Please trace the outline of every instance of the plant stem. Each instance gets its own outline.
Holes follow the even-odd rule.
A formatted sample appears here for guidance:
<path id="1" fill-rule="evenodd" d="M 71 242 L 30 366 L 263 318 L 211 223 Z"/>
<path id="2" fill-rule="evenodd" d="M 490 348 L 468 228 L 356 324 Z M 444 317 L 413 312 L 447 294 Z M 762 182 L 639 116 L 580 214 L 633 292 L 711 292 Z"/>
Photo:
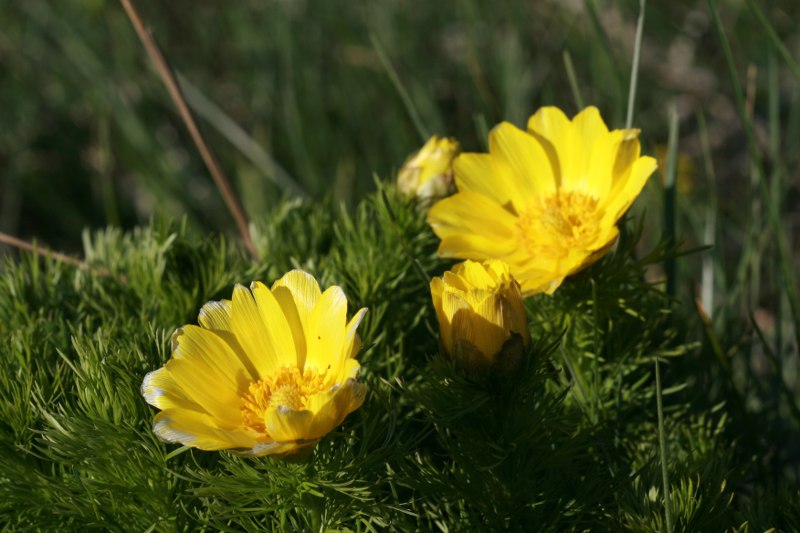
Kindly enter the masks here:
<path id="1" fill-rule="evenodd" d="M 634 46 L 630 84 L 629 91 L 626 124 L 626 129 L 631 128 L 633 123 L 634 105 L 637 88 L 638 72 L 645 14 L 646 0 L 640 0 L 640 11 L 638 19 Z"/>
<path id="2" fill-rule="evenodd" d="M 2 232 L 0 232 L 0 243 L 31 252 L 45 258 L 51 258 L 57 261 L 75 266 L 79 268 L 84 268 L 105 277 L 113 277 L 113 274 L 105 268 L 94 267 L 80 260 L 46 248 L 39 247 L 38 245 L 27 242 Z M 118 276 L 119 280 L 126 284 L 127 278 L 124 276 Z"/>
<path id="3" fill-rule="evenodd" d="M 659 360 L 655 359 L 656 390 L 658 421 L 659 446 L 662 471 L 663 493 L 666 530 L 667 533 L 672 533 L 673 530 L 670 498 L 667 459 L 666 440 L 664 424 L 663 404 L 660 369 Z"/>
<path id="4" fill-rule="evenodd" d="M 664 238 L 669 247 L 674 247 L 677 241 L 676 236 L 677 230 L 676 226 L 677 216 L 677 172 L 679 124 L 676 106 L 673 102 L 670 110 L 669 133 L 667 162 L 664 174 Z M 670 255 L 665 261 L 666 289 L 668 295 L 675 297 L 677 288 L 677 267 L 675 255 Z"/>
<path id="5" fill-rule="evenodd" d="M 563 52 L 563 59 L 565 68 L 573 95 L 578 111 L 582 110 L 584 107 L 584 102 L 577 82 L 577 78 L 571 56 L 566 48 Z"/>
<path id="6" fill-rule="evenodd" d="M 371 34 L 370 37 L 371 42 L 381 62 L 402 100 L 404 105 L 424 143 L 430 136 L 429 130 L 425 125 L 413 101 L 403 85 L 397 72 L 394 68 L 385 50 L 375 34 Z"/>
<path id="7" fill-rule="evenodd" d="M 241 235 L 254 260 L 259 260 L 259 254 L 252 240 L 246 218 L 225 174 L 204 139 L 187 104 L 170 66 L 151 33 L 146 29 L 138 13 L 130 0 L 120 0 L 120 1 L 144 47 L 154 64 L 178 110 L 180 115 L 212 176 L 216 185 L 235 221 Z"/>

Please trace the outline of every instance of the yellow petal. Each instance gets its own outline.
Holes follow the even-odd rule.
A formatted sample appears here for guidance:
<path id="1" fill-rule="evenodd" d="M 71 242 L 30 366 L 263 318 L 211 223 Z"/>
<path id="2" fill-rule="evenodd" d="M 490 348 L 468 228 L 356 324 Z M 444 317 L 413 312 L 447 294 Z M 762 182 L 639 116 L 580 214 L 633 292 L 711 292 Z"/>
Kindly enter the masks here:
<path id="1" fill-rule="evenodd" d="M 217 422 L 212 416 L 205 414 L 183 409 L 168 409 L 162 411 L 155 416 L 153 429 L 155 434 L 165 441 L 179 443 L 205 450 L 218 450 L 232 448 L 251 448 L 256 444 L 256 440 L 242 429 L 223 429 L 218 426 Z"/>
<path id="2" fill-rule="evenodd" d="M 434 231 L 442 240 L 439 250 L 440 255 L 470 259 L 480 259 L 492 257 L 502 257 L 513 252 L 516 247 L 516 217 L 501 207 L 495 202 L 481 194 L 469 192 L 460 192 L 435 204 L 428 213 L 428 221 Z"/>
<path id="3" fill-rule="evenodd" d="M 442 301 L 442 314 L 445 320 L 440 322 L 440 330 L 442 346 L 445 352 L 452 355 L 455 345 L 455 340 L 460 338 L 461 329 L 456 330 L 454 326 L 454 320 L 457 315 L 463 320 L 474 313 L 464 297 L 464 293 L 448 291 L 446 287 Z"/>
<path id="4" fill-rule="evenodd" d="M 254 446 L 248 449 L 238 449 L 230 450 L 233 454 L 246 457 L 258 457 L 266 455 L 287 455 L 292 454 L 305 447 L 316 442 L 316 440 L 308 442 L 275 442 L 273 441 L 256 443 Z"/>
<path id="5" fill-rule="evenodd" d="M 323 436 L 325 434 L 317 435 L 312 435 L 312 426 L 314 417 L 314 413 L 308 410 L 296 410 L 286 406 L 280 406 L 270 409 L 265 415 L 265 424 L 266 430 L 272 440 L 279 442 L 291 442 L 299 440 L 306 440 Z"/>
<path id="6" fill-rule="evenodd" d="M 611 167 L 611 180 L 607 190 L 598 195 L 602 207 L 607 200 L 615 195 L 620 189 L 623 182 L 627 181 L 633 165 L 640 158 L 640 144 L 638 139 L 639 131 L 635 129 L 629 129 L 627 130 L 616 130 L 610 133 L 610 137 L 614 146 L 611 151 L 614 157 Z"/>
<path id="7" fill-rule="evenodd" d="M 176 345 L 172 357 L 190 360 L 200 360 L 223 381 L 228 384 L 239 393 L 243 392 L 256 377 L 247 367 L 236 353 L 224 339 L 214 332 L 192 325 L 187 325 L 177 331 L 175 335 Z"/>
<path id="8" fill-rule="evenodd" d="M 576 151 L 571 154 L 572 168 L 562 173 L 562 186 L 568 190 L 579 190 L 591 193 L 593 188 L 593 178 L 601 182 L 596 184 L 601 188 L 607 188 L 607 183 L 610 179 L 616 152 L 613 140 L 609 135 L 609 131 L 596 107 L 591 106 L 586 108 L 576 115 L 572 122 L 574 147 Z"/>
<path id="9" fill-rule="evenodd" d="M 525 208 L 529 199 L 536 196 L 553 194 L 556 189 L 556 179 L 551 162 L 541 144 L 535 137 L 507 122 L 503 122 L 492 130 L 489 137 L 489 147 L 491 155 L 504 162 L 512 171 L 508 188 L 513 189 L 512 201 L 518 213 Z"/>
<path id="10" fill-rule="evenodd" d="M 349 379 L 356 380 L 359 375 L 361 367 L 359 363 L 356 359 L 347 359 L 343 364 L 338 376 L 336 376 L 335 383 L 342 383 Z"/>
<path id="11" fill-rule="evenodd" d="M 462 278 L 469 288 L 482 289 L 488 289 L 495 286 L 495 281 L 489 274 L 484 266 L 480 263 L 468 260 L 453 267 L 453 272 L 458 276 Z"/>
<path id="12" fill-rule="evenodd" d="M 336 286 L 331 286 L 321 296 L 311 315 L 306 340 L 307 348 L 306 368 L 316 368 L 320 373 L 329 368 L 332 374 L 338 373 L 342 362 L 343 343 L 345 335 L 346 313 L 346 298 L 341 288 Z"/>
<path id="13" fill-rule="evenodd" d="M 164 365 L 170 375 L 185 393 L 188 398 L 198 404 L 207 412 L 227 427 L 233 427 L 241 424 L 240 400 L 236 388 L 221 378 L 219 374 L 211 369 L 200 360 L 189 360 L 174 357 Z"/>
<path id="14" fill-rule="evenodd" d="M 311 314 L 321 295 L 319 286 L 315 278 L 307 273 L 300 270 L 292 270 L 273 284 L 272 291 L 276 299 L 282 308 L 291 329 L 294 342 L 298 355 L 298 367 L 303 369 L 307 353 L 306 338 Z"/>
<path id="15" fill-rule="evenodd" d="M 485 260 L 497 257 L 506 257 L 509 252 L 510 247 L 508 242 L 499 241 L 489 236 L 482 236 L 466 234 L 454 234 L 442 238 L 436 253 L 441 257 L 457 258 L 461 259 L 472 258 L 476 260 Z"/>
<path id="16" fill-rule="evenodd" d="M 442 311 L 448 325 L 452 326 L 452 322 L 455 315 L 458 311 L 463 310 L 471 311 L 472 309 L 467 300 L 467 293 L 459 291 L 454 291 L 445 286 L 445 288 L 442 300 Z"/>
<path id="17" fill-rule="evenodd" d="M 251 284 L 251 289 L 262 320 L 266 328 L 271 346 L 281 366 L 294 366 L 298 364 L 298 355 L 296 351 L 291 328 L 281 306 L 271 291 L 262 283 L 256 281 Z"/>
<path id="18" fill-rule="evenodd" d="M 513 271 L 515 279 L 519 280 L 521 291 L 523 298 L 542 293 L 552 294 L 560 285 L 564 277 L 550 271 L 543 270 L 532 264 L 525 267 L 519 267 L 519 273 Z"/>
<path id="19" fill-rule="evenodd" d="M 176 331 L 173 337 L 173 357 L 166 363 L 165 368 L 171 378 L 188 399 L 198 404 L 207 412 L 229 426 L 240 424 L 239 398 L 253 377 L 236 354 L 213 332 L 194 326 L 186 326 Z"/>
<path id="20" fill-rule="evenodd" d="M 232 329 L 239 343 L 249 358 L 257 372 L 260 379 L 273 373 L 280 365 L 281 361 L 271 345 L 266 327 L 262 319 L 257 305 L 250 291 L 238 284 L 234 288 L 232 304 L 232 318 L 231 323 Z"/>
<path id="21" fill-rule="evenodd" d="M 482 353 L 493 359 L 500 351 L 504 343 L 509 337 L 509 332 L 505 327 L 504 316 L 508 313 L 504 310 L 506 303 L 505 299 L 496 294 L 488 296 L 475 306 L 474 310 L 480 319 L 473 321 L 471 325 L 474 329 L 475 339 L 474 343 Z"/>
<path id="22" fill-rule="evenodd" d="M 147 374 L 144 379 L 141 388 L 141 393 L 149 404 L 162 410 L 174 408 L 178 408 L 191 410 L 207 414 L 207 411 L 195 402 L 189 399 L 185 393 L 176 383 L 165 367 L 162 367 Z"/>
<path id="23" fill-rule="evenodd" d="M 198 323 L 203 327 L 211 330 L 232 331 L 231 326 L 231 302 L 228 300 L 220 301 L 208 301 L 201 309 L 198 318 Z"/>
<path id="24" fill-rule="evenodd" d="M 351 319 L 346 325 L 344 343 L 342 354 L 343 358 L 352 358 L 356 356 L 360 348 L 361 344 L 360 339 L 357 333 L 357 329 L 365 316 L 367 311 L 367 308 L 361 308 Z"/>
<path id="25" fill-rule="evenodd" d="M 485 298 L 475 309 L 471 307 L 458 307 L 458 302 L 444 304 L 455 309 L 451 322 L 452 326 L 452 334 L 454 341 L 454 350 L 456 350 L 455 339 L 461 342 L 465 342 L 474 347 L 487 362 L 491 362 L 500 350 L 508 335 L 501 325 L 502 321 L 502 311 L 498 298 Z M 451 299 L 446 296 L 446 300 Z"/>
<path id="26" fill-rule="evenodd" d="M 607 168 L 609 173 L 613 167 L 613 157 L 609 132 L 596 107 L 590 106 L 583 110 L 570 122 L 562 112 L 554 108 L 545 108 L 536 113 L 529 121 L 529 127 L 545 146 L 549 143 L 547 151 L 558 158 L 560 173 L 558 181 L 560 189 L 575 190 L 597 195 L 597 191 L 605 190 L 610 176 L 603 174 Z"/>
<path id="27" fill-rule="evenodd" d="M 481 194 L 494 201 L 499 205 L 510 209 L 513 204 L 513 200 L 517 195 L 516 189 L 512 186 L 513 178 L 513 170 L 504 162 L 489 154 L 475 153 L 463 153 L 454 160 L 454 177 L 457 188 L 460 192 L 473 192 Z"/>
<path id="28" fill-rule="evenodd" d="M 654 158 L 645 156 L 638 159 L 632 166 L 629 174 L 625 180 L 621 180 L 615 187 L 611 194 L 609 199 L 605 206 L 606 211 L 604 217 L 603 224 L 610 225 L 614 224 L 624 213 L 638 196 L 652 173 L 657 169 L 657 163 Z"/>
<path id="29" fill-rule="evenodd" d="M 310 396 L 307 408 L 315 414 L 315 425 L 326 426 L 325 420 L 328 420 L 326 433 L 340 425 L 346 416 L 357 409 L 363 404 L 366 393 L 366 387 L 353 379 L 348 379 L 343 382 L 322 393 Z"/>
<path id="30" fill-rule="evenodd" d="M 566 162 L 562 161 L 564 157 L 574 153 L 573 142 L 572 124 L 561 110 L 552 106 L 547 106 L 539 109 L 528 121 L 528 130 L 541 144 L 551 163 L 557 185 L 561 186 L 561 177 L 569 167 L 565 169 L 564 164 L 569 165 L 569 156 Z"/>
<path id="31" fill-rule="evenodd" d="M 280 406 L 269 411 L 265 416 L 265 424 L 267 431 L 272 439 L 279 442 L 287 442 L 318 439 L 329 433 L 341 424 L 349 413 L 360 407 L 364 400 L 366 388 L 352 379 L 348 379 L 343 383 L 310 397 L 307 408 L 303 410 L 295 410 L 285 406 Z"/>
<path id="32" fill-rule="evenodd" d="M 258 374 L 254 366 L 249 357 L 240 344 L 232 330 L 231 317 L 232 302 L 228 300 L 220 301 L 208 301 L 201 309 L 198 318 L 198 323 L 204 328 L 212 331 L 222 338 L 225 343 L 234 351 L 253 377 L 257 378 Z"/>
<path id="33" fill-rule="evenodd" d="M 510 272 L 509 265 L 505 261 L 499 260 L 489 260 L 484 263 L 484 266 L 488 274 L 490 274 L 496 282 L 497 281 L 510 277 Z"/>

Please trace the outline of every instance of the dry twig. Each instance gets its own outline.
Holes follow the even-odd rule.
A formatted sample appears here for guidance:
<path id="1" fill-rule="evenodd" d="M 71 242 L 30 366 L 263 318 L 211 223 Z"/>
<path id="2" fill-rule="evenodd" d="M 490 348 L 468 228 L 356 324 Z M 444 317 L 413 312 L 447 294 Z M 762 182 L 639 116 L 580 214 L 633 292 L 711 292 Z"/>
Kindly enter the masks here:
<path id="1" fill-rule="evenodd" d="M 130 0 L 120 0 L 135 30 L 154 64 L 179 112 L 179 113 L 213 178 L 217 187 L 234 219 L 247 247 L 255 260 L 259 259 L 258 252 L 252 240 L 246 218 L 235 196 L 228 180 L 210 149 L 207 145 L 196 123 L 177 82 L 173 72 L 151 33 L 144 25 L 138 13 Z"/>

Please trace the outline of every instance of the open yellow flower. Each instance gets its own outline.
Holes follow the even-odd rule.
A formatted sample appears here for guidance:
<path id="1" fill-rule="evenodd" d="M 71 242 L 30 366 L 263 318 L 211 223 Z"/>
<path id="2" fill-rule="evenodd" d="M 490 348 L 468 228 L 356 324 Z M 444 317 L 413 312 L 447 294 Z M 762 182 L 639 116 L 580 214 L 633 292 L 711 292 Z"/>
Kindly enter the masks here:
<path id="1" fill-rule="evenodd" d="M 402 194 L 423 199 L 439 198 L 447 194 L 453 179 L 453 161 L 459 151 L 459 144 L 455 139 L 447 138 L 440 138 L 434 135 L 427 142 L 419 151 L 408 158 L 399 172 L 397 179 L 398 191 Z"/>
<path id="2" fill-rule="evenodd" d="M 511 275 L 507 264 L 494 260 L 483 264 L 471 261 L 458 264 L 451 271 L 445 272 L 443 278 L 435 278 L 430 282 L 431 293 L 439 324 L 443 351 L 461 367 L 473 373 L 483 373 L 498 362 L 502 356 L 506 343 L 517 334 L 525 347 L 529 342 L 529 333 L 519 285 Z M 522 346 L 513 346 L 516 350 Z"/>
<path id="3" fill-rule="evenodd" d="M 237 284 L 231 301 L 208 302 L 199 312 L 199 326 L 188 325 L 175 331 L 172 341 L 172 356 L 165 366 L 146 375 L 141 390 L 147 402 L 162 410 L 155 416 L 154 431 L 162 439 L 206 450 L 230 449 L 244 455 L 293 454 L 314 444 L 343 422 L 344 418 L 363 403 L 366 388 L 356 381 L 360 367 L 355 358 L 361 344 L 356 330 L 366 311 L 361 308 L 348 323 L 346 298 L 341 288 L 334 286 L 322 293 L 316 280 L 305 272 L 294 270 L 283 276 L 270 289 L 260 282 L 252 282 L 250 290 Z"/>
<path id="4" fill-rule="evenodd" d="M 599 259 L 614 243 L 618 235 L 616 223 L 633 202 L 656 167 L 656 159 L 640 156 L 639 131 L 634 129 L 609 131 L 595 107 L 587 107 L 570 121 L 557 107 L 543 107 L 529 119 L 527 132 L 502 122 L 490 132 L 488 154 L 464 153 L 454 162 L 455 180 L 458 193 L 435 204 L 428 213 L 428 221 L 441 240 L 438 252 L 442 256 L 476 260 L 501 259 L 509 264 L 512 273 L 519 282 L 524 295 L 555 291 L 565 278 Z"/>

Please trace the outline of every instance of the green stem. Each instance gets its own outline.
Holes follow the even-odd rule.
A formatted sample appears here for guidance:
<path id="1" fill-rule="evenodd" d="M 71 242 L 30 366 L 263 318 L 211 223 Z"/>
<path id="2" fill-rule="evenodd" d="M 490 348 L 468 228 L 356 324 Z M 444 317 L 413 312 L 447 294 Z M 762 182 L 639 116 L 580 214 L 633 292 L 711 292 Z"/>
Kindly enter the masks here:
<path id="1" fill-rule="evenodd" d="M 662 474 L 664 505 L 666 529 L 667 533 L 672 533 L 673 531 L 669 486 L 667 459 L 666 440 L 664 424 L 663 403 L 661 382 L 660 367 L 658 359 L 655 359 L 656 390 L 658 421 L 658 428 L 660 455 L 662 470 Z"/>
<path id="2" fill-rule="evenodd" d="M 375 34 L 371 34 L 370 37 L 371 42 L 382 64 L 385 69 L 403 102 L 403 103 L 424 143 L 430 136 L 429 130 L 424 124 L 422 118 L 409 94 L 406 90 L 397 72 L 393 66 L 385 50 Z"/>
<path id="3" fill-rule="evenodd" d="M 573 63 L 569 51 L 565 49 L 563 52 L 563 59 L 565 68 L 573 95 L 578 111 L 582 110 L 584 107 L 584 102 L 577 81 L 577 79 Z"/>
<path id="4" fill-rule="evenodd" d="M 645 15 L 646 0 L 640 0 L 640 13 L 637 21 L 637 25 L 633 55 L 631 77 L 629 91 L 626 124 L 626 129 L 632 128 L 635 99 L 637 88 L 638 73 Z"/>
<path id="5" fill-rule="evenodd" d="M 679 126 L 677 108 L 673 102 L 670 113 L 668 154 L 664 178 L 664 238 L 670 248 L 676 246 L 677 197 L 676 186 L 677 170 L 678 134 Z M 665 261 L 666 288 L 667 294 L 674 297 L 676 293 L 677 281 L 677 270 L 676 259 L 675 255 L 670 255 Z"/>

